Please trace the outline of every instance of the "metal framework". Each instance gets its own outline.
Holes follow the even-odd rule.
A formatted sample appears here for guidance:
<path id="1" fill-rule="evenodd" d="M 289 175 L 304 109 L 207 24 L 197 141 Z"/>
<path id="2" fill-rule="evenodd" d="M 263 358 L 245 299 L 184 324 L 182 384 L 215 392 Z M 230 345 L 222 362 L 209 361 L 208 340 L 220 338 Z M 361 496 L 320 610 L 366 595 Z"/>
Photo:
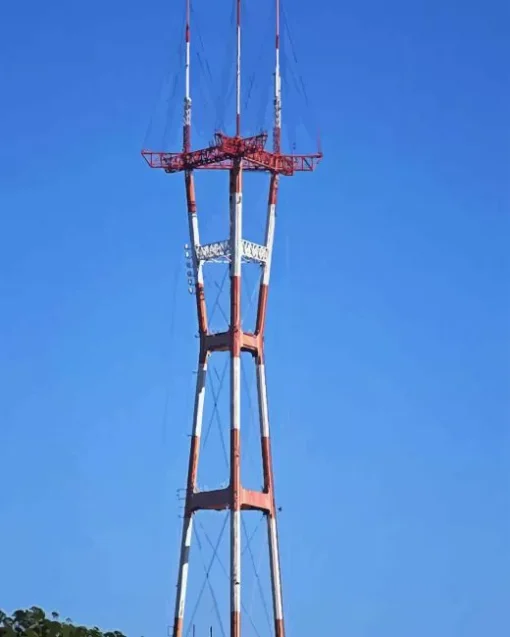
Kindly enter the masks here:
<path id="1" fill-rule="evenodd" d="M 191 0 L 186 0 L 185 53 L 185 90 L 182 152 L 169 153 L 143 150 L 142 154 L 150 167 L 162 169 L 167 173 L 183 172 L 184 176 L 198 323 L 200 347 L 188 471 L 173 633 L 173 637 L 182 637 L 194 513 L 201 510 L 230 510 L 230 575 L 231 637 L 241 637 L 241 511 L 255 509 L 264 513 L 267 521 L 275 637 L 285 636 L 273 471 L 272 465 L 264 349 L 264 333 L 271 268 L 277 199 L 280 175 L 290 176 L 297 172 L 312 172 L 322 157 L 321 152 L 305 155 L 282 154 L 281 145 L 280 0 L 275 0 L 274 125 L 271 151 L 266 149 L 267 133 L 245 138 L 241 134 L 241 0 L 236 0 L 236 104 L 235 135 L 230 136 L 218 131 L 210 147 L 197 150 L 191 148 L 190 37 Z M 209 491 L 199 491 L 196 482 L 199 457 L 208 361 L 211 353 L 230 352 L 230 479 L 227 488 Z M 244 489 L 241 480 L 240 448 L 241 410 L 241 376 L 240 357 L 243 352 L 249 353 L 255 361 L 258 396 L 263 476 L 263 489 L 259 491 Z M 200 244 L 194 175 L 194 170 L 228 170 L 230 175 L 230 235 L 227 240 L 210 244 Z M 266 172 L 270 175 L 264 246 L 242 239 L 243 172 Z M 230 270 L 230 325 L 226 332 L 213 332 L 209 329 L 205 298 L 203 266 L 206 261 L 228 262 Z M 241 324 L 241 302 L 242 262 L 252 261 L 260 265 L 261 273 L 255 329 L 251 332 L 243 331 Z"/>

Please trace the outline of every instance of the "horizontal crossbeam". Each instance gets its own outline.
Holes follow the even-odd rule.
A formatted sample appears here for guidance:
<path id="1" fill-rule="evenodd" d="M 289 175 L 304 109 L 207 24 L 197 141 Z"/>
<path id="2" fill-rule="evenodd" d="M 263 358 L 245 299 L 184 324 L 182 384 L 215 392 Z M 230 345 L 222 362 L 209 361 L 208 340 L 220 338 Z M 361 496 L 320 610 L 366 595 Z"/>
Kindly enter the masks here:
<path id="1" fill-rule="evenodd" d="M 229 351 L 231 347 L 232 337 L 232 333 L 228 330 L 227 332 L 209 333 L 201 336 L 202 340 L 201 346 L 203 355 L 207 353 Z M 262 348 L 262 335 L 241 331 L 240 336 L 240 343 L 241 351 L 248 352 L 255 356 L 260 355 Z"/>
<path id="2" fill-rule="evenodd" d="M 198 491 L 193 493 L 190 497 L 188 507 L 190 513 L 200 510 L 213 510 L 220 511 L 228 509 L 231 507 L 232 498 L 231 487 L 223 489 L 208 491 Z M 269 494 L 264 492 L 241 488 L 240 499 L 240 506 L 242 510 L 258 510 L 267 513 L 273 513 L 272 500 Z"/>

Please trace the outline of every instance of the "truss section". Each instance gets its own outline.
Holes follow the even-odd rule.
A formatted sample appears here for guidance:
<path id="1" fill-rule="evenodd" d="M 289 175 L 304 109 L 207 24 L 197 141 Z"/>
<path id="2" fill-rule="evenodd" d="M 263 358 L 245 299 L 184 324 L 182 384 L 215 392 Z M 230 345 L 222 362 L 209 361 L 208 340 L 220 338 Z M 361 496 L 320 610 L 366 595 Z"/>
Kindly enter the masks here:
<path id="1" fill-rule="evenodd" d="M 231 263 L 231 256 L 230 241 L 223 241 L 196 246 L 196 253 L 198 261 L 206 262 Z M 266 263 L 268 254 L 268 250 L 266 246 L 260 245 L 243 239 L 241 243 L 242 251 L 242 258 L 244 262 L 250 262 L 260 264 Z"/>

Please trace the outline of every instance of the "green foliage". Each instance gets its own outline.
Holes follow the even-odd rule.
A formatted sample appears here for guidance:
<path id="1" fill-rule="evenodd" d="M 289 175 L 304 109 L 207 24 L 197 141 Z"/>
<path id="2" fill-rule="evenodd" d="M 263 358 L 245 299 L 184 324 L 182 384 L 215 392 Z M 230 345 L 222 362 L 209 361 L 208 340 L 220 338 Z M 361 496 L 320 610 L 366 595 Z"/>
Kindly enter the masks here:
<path id="1" fill-rule="evenodd" d="M 97 627 L 90 628 L 83 626 L 74 625 L 70 619 L 61 622 L 59 614 L 55 612 L 51 613 L 51 618 L 47 617 L 42 609 L 35 607 L 25 610 L 17 610 L 10 616 L 0 610 L 0 637 L 125 637 L 120 631 L 108 632 L 103 632 Z"/>

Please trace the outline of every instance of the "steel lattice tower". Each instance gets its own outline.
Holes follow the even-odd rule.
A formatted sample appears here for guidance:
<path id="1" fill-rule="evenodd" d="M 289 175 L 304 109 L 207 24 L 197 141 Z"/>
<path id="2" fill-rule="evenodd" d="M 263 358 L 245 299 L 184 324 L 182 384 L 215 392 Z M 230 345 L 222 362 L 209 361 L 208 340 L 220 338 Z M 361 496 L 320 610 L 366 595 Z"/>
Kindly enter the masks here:
<path id="1" fill-rule="evenodd" d="M 236 113 L 234 137 L 216 131 L 213 145 L 199 150 L 191 150 L 191 96 L 190 92 L 191 0 L 186 0 L 185 51 L 185 90 L 182 152 L 172 153 L 143 150 L 142 154 L 150 167 L 163 169 L 167 173 L 184 172 L 186 197 L 200 345 L 188 471 L 173 633 L 173 637 L 182 637 L 194 513 L 203 510 L 230 510 L 231 520 L 230 547 L 230 585 L 231 637 L 241 637 L 241 512 L 247 510 L 259 510 L 266 516 L 270 562 L 275 637 L 285 636 L 278 539 L 270 438 L 264 350 L 264 333 L 271 266 L 279 177 L 313 171 L 322 157 L 322 152 L 307 155 L 281 154 L 280 0 L 275 0 L 274 118 L 272 151 L 266 150 L 267 134 L 263 133 L 252 137 L 243 137 L 241 131 L 241 0 L 233 0 L 236 4 Z M 205 394 L 208 357 L 215 352 L 230 352 L 230 479 L 228 488 L 199 492 L 196 485 Z M 251 354 L 256 367 L 263 475 L 263 491 L 245 489 L 241 482 L 240 441 L 241 417 L 241 353 Z M 230 235 L 227 240 L 208 244 L 200 244 L 194 176 L 195 170 L 227 170 L 230 176 L 229 203 Z M 203 269 L 204 263 L 219 257 L 227 258 L 230 264 L 230 326 L 226 332 L 213 332 L 209 329 L 206 308 Z M 242 238 L 242 194 L 243 172 L 266 172 L 270 177 L 264 245 L 258 245 Z M 241 324 L 242 262 L 254 262 L 260 265 L 261 273 L 255 328 L 253 332 L 243 331 Z"/>

